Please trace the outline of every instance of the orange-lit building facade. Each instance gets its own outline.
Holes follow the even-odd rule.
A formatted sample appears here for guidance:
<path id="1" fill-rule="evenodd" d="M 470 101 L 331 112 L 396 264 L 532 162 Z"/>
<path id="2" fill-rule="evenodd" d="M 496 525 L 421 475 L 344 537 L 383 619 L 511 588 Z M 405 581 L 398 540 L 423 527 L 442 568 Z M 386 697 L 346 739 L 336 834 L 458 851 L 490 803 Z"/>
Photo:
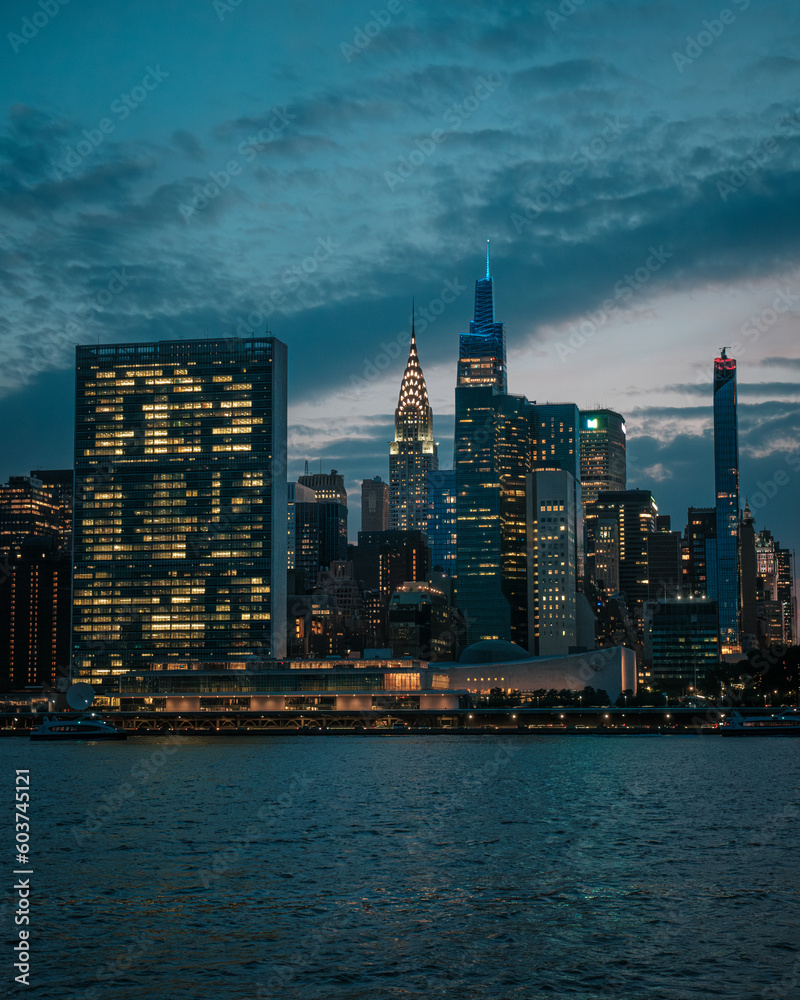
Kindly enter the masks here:
<path id="1" fill-rule="evenodd" d="M 77 348 L 76 387 L 73 666 L 77 674 L 95 680 L 169 656 L 208 658 L 224 655 L 284 655 L 287 558 L 286 415 L 286 346 L 275 338 L 179 341 Z"/>

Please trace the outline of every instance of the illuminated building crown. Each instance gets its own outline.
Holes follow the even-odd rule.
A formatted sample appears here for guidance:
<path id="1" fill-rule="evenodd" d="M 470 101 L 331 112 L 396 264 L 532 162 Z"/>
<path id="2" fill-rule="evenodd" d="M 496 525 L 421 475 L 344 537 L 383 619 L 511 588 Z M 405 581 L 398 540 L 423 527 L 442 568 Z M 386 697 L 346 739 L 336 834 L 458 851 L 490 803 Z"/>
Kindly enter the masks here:
<path id="1" fill-rule="evenodd" d="M 414 319 L 412 315 L 412 332 L 407 364 L 401 384 L 396 412 L 396 439 L 407 436 L 405 432 L 407 428 L 411 430 L 416 425 L 419 429 L 415 436 L 422 438 L 432 437 L 432 415 L 425 380 L 418 355 L 415 333 Z"/>

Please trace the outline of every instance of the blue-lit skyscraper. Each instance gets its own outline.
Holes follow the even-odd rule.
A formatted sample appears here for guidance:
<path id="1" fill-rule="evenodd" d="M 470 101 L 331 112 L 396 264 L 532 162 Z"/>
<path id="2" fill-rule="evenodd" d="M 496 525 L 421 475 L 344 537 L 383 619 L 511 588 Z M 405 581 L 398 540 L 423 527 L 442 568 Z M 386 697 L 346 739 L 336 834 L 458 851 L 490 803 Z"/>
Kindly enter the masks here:
<path id="1" fill-rule="evenodd" d="M 470 324 L 470 334 L 461 334 L 455 407 L 454 462 L 456 484 L 457 548 L 457 604 L 466 618 L 466 643 L 493 638 L 510 640 L 512 632 L 512 609 L 502 584 L 502 546 L 501 476 L 518 476 L 530 471 L 530 405 L 524 397 L 507 395 L 504 324 L 494 321 L 493 282 L 489 272 L 488 241 L 486 276 L 476 281 L 474 320 Z"/>
<path id="2" fill-rule="evenodd" d="M 466 644 L 486 639 L 513 640 L 530 651 L 573 647 L 577 644 L 576 584 L 583 570 L 583 532 L 579 475 L 579 411 L 573 403 L 536 404 L 507 391 L 504 325 L 494 320 L 493 289 L 487 245 L 487 275 L 476 282 L 475 315 L 469 334 L 461 335 L 455 413 L 454 465 L 456 480 L 457 546 L 457 604 L 466 622 Z M 569 491 L 568 499 L 549 499 L 542 515 L 542 563 L 530 561 L 541 509 L 531 498 L 547 482 Z M 570 539 L 569 560 L 553 547 L 564 543 Z"/>
<path id="3" fill-rule="evenodd" d="M 458 386 L 494 386 L 501 392 L 507 392 L 505 332 L 504 324 L 495 322 L 493 295 L 493 280 L 490 274 L 489 243 L 487 239 L 485 278 L 476 280 L 474 319 L 470 323 L 470 334 L 461 334 L 459 340 Z"/>
<path id="4" fill-rule="evenodd" d="M 739 596 L 739 565 L 738 542 L 739 520 L 739 471 L 736 378 L 736 361 L 727 357 L 726 349 L 722 348 L 720 356 L 714 362 L 713 402 L 714 416 L 714 454 L 716 509 L 716 555 L 717 565 L 715 597 L 718 605 L 720 649 L 722 654 L 741 651 Z"/>

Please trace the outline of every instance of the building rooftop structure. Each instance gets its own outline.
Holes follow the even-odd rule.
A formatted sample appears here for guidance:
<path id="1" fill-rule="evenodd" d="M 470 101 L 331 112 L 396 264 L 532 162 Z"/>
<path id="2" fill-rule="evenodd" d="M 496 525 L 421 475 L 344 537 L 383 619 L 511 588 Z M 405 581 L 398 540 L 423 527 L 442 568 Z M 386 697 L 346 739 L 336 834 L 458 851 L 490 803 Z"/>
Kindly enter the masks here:
<path id="1" fill-rule="evenodd" d="M 577 655 L 520 659 L 512 648 L 513 658 L 489 663 L 430 664 L 413 658 L 363 659 L 276 660 L 252 658 L 206 661 L 170 659 L 147 664 L 147 668 L 108 676 L 97 691 L 94 706 L 125 711 L 151 711 L 184 712 L 237 710 L 259 712 L 310 711 L 320 710 L 368 713 L 400 708 L 443 710 L 458 709 L 467 693 L 487 696 L 493 687 L 526 692 L 549 689 L 582 691 L 586 686 L 606 690 L 613 701 L 623 690 L 635 690 L 635 656 L 631 650 L 615 647 Z"/>

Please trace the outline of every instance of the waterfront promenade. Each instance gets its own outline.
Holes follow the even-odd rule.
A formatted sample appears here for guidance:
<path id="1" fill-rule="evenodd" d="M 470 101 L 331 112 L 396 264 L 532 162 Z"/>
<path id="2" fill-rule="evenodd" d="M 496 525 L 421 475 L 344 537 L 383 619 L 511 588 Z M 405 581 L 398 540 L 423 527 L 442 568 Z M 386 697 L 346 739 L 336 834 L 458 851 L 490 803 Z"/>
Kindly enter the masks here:
<path id="1" fill-rule="evenodd" d="M 103 711 L 97 714 L 130 734 L 179 733 L 183 735 L 260 735 L 288 736 L 299 735 L 358 735 L 374 737 L 420 733 L 444 736 L 470 735 L 493 732 L 509 736 L 628 735 L 714 735 L 718 733 L 716 726 L 723 713 L 729 714 L 729 709 L 666 706 L 662 708 L 591 708 L 513 709 L 481 708 L 446 711 L 398 710 L 363 712 L 311 711 L 286 711 L 278 713 L 240 712 L 202 712 L 188 713 Z M 0 735 L 25 736 L 41 720 L 41 713 L 16 714 L 0 712 Z M 748 714 L 773 714 L 775 708 L 747 709 Z"/>

